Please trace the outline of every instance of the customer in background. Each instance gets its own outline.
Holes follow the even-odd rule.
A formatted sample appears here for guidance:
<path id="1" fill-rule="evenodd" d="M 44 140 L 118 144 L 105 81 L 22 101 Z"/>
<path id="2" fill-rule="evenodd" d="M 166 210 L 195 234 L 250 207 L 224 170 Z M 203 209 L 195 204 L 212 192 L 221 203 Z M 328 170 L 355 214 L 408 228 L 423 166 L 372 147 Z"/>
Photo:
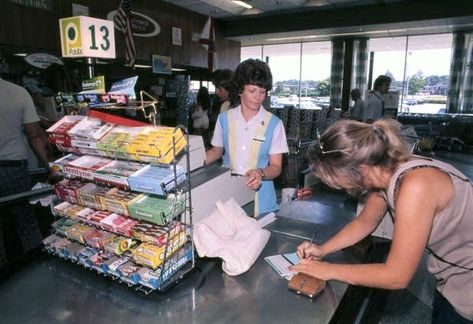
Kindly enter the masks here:
<path id="1" fill-rule="evenodd" d="M 370 92 L 364 104 L 364 108 L 363 121 L 370 123 L 379 119 L 381 119 L 384 113 L 384 99 L 383 95 L 388 93 L 391 82 L 391 78 L 384 75 L 380 75 L 375 80 L 373 88 L 374 90 Z"/>
<path id="2" fill-rule="evenodd" d="M 290 269 L 294 271 L 305 273 L 324 280 L 336 280 L 358 285 L 388 289 L 401 289 L 407 286 L 415 273 L 425 249 L 429 250 L 428 269 L 436 278 L 436 293 L 433 306 L 433 323 L 472 323 L 473 317 L 473 184 L 466 176 L 450 165 L 439 161 L 412 155 L 410 149 L 401 134 L 399 123 L 393 120 L 383 119 L 370 124 L 349 120 L 339 121 L 326 131 L 317 143 L 310 148 L 309 156 L 316 175 L 324 182 L 332 187 L 358 193 L 367 192 L 366 204 L 360 214 L 333 237 L 321 245 L 303 242 L 296 251 L 302 260 Z M 357 243 L 375 230 L 385 214 L 387 209 L 394 221 L 393 239 L 387 259 L 383 263 L 360 264 L 335 264 L 322 260 L 325 256 Z"/>
<path id="3" fill-rule="evenodd" d="M 350 118 L 356 120 L 361 121 L 363 117 L 364 111 L 364 102 L 362 98 L 361 99 L 361 94 L 359 89 L 356 88 L 351 90 L 350 94 L 351 98 L 354 102 L 353 106 L 351 107 L 350 114 Z"/>
<path id="4" fill-rule="evenodd" d="M 191 116 L 193 123 L 193 134 L 202 136 L 205 143 L 207 147 L 208 140 L 208 136 L 209 122 L 208 112 L 210 108 L 210 98 L 208 90 L 205 86 L 201 86 L 197 94 L 196 103 Z"/>
<path id="5" fill-rule="evenodd" d="M 219 113 L 221 113 L 231 108 L 230 97 L 230 93 L 232 85 L 233 72 L 227 68 L 222 70 L 217 70 L 214 74 L 212 82 L 215 87 L 215 93 L 220 100 L 220 104 Z"/>
<path id="6" fill-rule="evenodd" d="M 28 166 L 28 155 L 27 144 L 23 135 L 25 135 L 31 147 L 43 165 L 48 166 L 48 142 L 45 134 L 39 125 L 39 119 L 32 98 L 24 88 L 4 80 L 0 78 L 0 197 L 6 196 L 31 190 L 31 183 Z M 0 266 L 4 265 L 21 253 L 31 250 L 40 245 L 42 238 L 38 223 L 29 204 L 24 202 L 12 205 L 2 206 L 2 212 L 0 216 Z M 21 242 L 22 250 L 17 244 Z"/>
<path id="7" fill-rule="evenodd" d="M 322 133 L 335 122 L 340 118 L 340 114 L 331 106 L 326 106 L 321 109 L 317 117 L 317 132 Z"/>
<path id="8" fill-rule="evenodd" d="M 235 71 L 231 93 L 231 101 L 240 104 L 234 108 L 223 112 L 219 115 L 212 141 L 212 147 L 206 154 L 206 164 L 210 164 L 223 156 L 225 166 L 230 168 L 233 173 L 248 176 L 247 185 L 250 189 L 255 190 L 255 216 L 274 211 L 278 209 L 273 179 L 280 175 L 282 164 L 282 154 L 288 152 L 288 147 L 283 124 L 281 120 L 264 109 L 262 104 L 272 87 L 272 76 L 269 66 L 261 60 L 248 59 L 239 64 Z"/>

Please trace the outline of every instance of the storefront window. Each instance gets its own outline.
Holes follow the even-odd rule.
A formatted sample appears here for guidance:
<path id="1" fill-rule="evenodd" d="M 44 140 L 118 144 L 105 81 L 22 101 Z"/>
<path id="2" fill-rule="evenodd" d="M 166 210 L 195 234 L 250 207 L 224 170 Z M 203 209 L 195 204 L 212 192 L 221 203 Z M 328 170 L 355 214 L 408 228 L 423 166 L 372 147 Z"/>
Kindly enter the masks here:
<path id="1" fill-rule="evenodd" d="M 262 58 L 262 46 L 250 46 L 246 47 L 242 47 L 241 50 L 241 61 L 243 61 L 250 58 L 259 59 L 261 60 Z"/>
<path id="2" fill-rule="evenodd" d="M 331 53 L 331 42 L 327 41 L 328 42 L 310 42 L 302 44 L 302 58 L 301 81 L 301 104 L 302 108 L 310 108 L 319 109 L 324 106 L 329 104 Z"/>

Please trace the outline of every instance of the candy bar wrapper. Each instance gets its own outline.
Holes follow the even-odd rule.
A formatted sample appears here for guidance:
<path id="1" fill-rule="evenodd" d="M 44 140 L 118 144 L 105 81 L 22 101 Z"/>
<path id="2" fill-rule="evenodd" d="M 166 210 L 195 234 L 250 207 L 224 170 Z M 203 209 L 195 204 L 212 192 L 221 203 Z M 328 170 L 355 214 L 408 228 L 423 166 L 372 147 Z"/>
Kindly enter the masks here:
<path id="1" fill-rule="evenodd" d="M 117 277 L 120 277 L 120 272 L 119 274 L 118 268 L 131 260 L 131 258 L 127 256 L 123 256 L 119 257 L 116 257 L 112 258 L 106 262 L 107 268 L 107 272 Z"/>
<path id="2" fill-rule="evenodd" d="M 71 162 L 74 161 L 80 157 L 81 156 L 71 153 L 53 162 L 49 162 L 49 168 L 53 173 L 57 173 L 62 174 L 63 172 L 64 165 L 66 165 Z"/>
<path id="3" fill-rule="evenodd" d="M 104 230 L 92 229 L 94 230 L 87 231 L 83 236 L 83 238 L 86 244 L 90 246 L 94 247 L 98 249 L 103 249 L 106 244 L 110 242 L 113 238 L 113 234 L 103 231 Z"/>
<path id="4" fill-rule="evenodd" d="M 139 276 L 139 283 L 143 285 L 152 289 L 157 289 L 167 280 L 172 276 L 181 268 L 188 262 L 192 260 L 192 251 L 189 245 L 180 250 L 164 263 L 164 265 L 160 267 L 155 270 L 144 267 L 140 268 L 140 269 L 137 273 Z"/>
<path id="5" fill-rule="evenodd" d="M 55 252 L 53 246 L 54 243 L 62 239 L 62 237 L 55 234 L 53 234 L 43 239 L 43 241 L 42 242 L 46 251 L 53 253 Z"/>
<path id="6" fill-rule="evenodd" d="M 118 237 L 114 237 L 111 241 L 107 243 L 104 247 L 108 252 L 113 253 L 117 255 L 120 255 L 128 250 L 137 243 L 135 240 L 128 238 Z"/>
<path id="7" fill-rule="evenodd" d="M 84 246 L 80 244 L 75 242 L 70 242 L 72 243 L 66 246 L 65 245 L 64 251 L 67 258 L 75 262 L 76 260 L 77 262 L 77 256 L 79 252 L 83 249 L 84 249 Z"/>
<path id="8" fill-rule="evenodd" d="M 75 214 L 76 216 L 80 221 L 87 222 L 88 218 L 96 211 L 90 208 L 81 206 L 83 208 Z"/>
<path id="9" fill-rule="evenodd" d="M 71 147 L 71 138 L 68 132 L 72 128 L 83 119 L 85 118 L 85 116 L 73 115 L 67 115 L 46 130 L 48 137 L 48 141 L 53 144 L 58 144 L 62 147 Z"/>
<path id="10" fill-rule="evenodd" d="M 169 258 L 180 246 L 184 245 L 187 240 L 186 234 L 183 230 L 179 235 L 175 236 L 172 240 L 171 243 L 164 246 L 158 247 L 154 245 L 146 243 L 143 243 L 136 248 L 133 252 L 133 257 L 136 262 L 151 268 L 155 269 L 162 264 L 165 258 Z"/>
<path id="11" fill-rule="evenodd" d="M 72 219 L 66 218 L 61 218 L 53 223 L 52 226 L 56 232 L 57 233 L 63 236 L 67 236 L 67 230 L 72 226 L 78 223 L 77 222 L 77 221 Z"/>
<path id="12" fill-rule="evenodd" d="M 92 266 L 92 263 L 89 258 L 98 253 L 98 250 L 94 248 L 88 246 L 81 250 L 80 250 L 78 254 L 77 255 L 77 262 L 82 265 L 89 268 Z"/>
<path id="13" fill-rule="evenodd" d="M 94 172 L 94 181 L 106 184 L 107 185 L 121 188 L 126 190 L 130 187 L 128 178 L 137 171 L 142 169 L 146 165 L 139 163 L 135 162 L 114 160 L 113 161 Z"/>
<path id="14" fill-rule="evenodd" d="M 79 180 L 64 179 L 54 185 L 54 189 L 56 194 L 60 200 L 69 202 L 75 204 L 79 203 L 78 202 L 77 194 L 77 190 L 85 184 L 84 182 Z"/>
<path id="15" fill-rule="evenodd" d="M 112 213 L 107 211 L 103 211 L 99 210 L 100 211 L 96 211 L 89 215 L 86 222 L 91 225 L 101 227 L 101 221 L 112 214 Z"/>
<path id="16" fill-rule="evenodd" d="M 93 183 L 88 183 L 77 189 L 77 195 L 78 203 L 84 206 L 89 207 L 93 209 L 101 209 L 101 204 L 97 196 L 97 194 L 103 193 L 109 190 L 109 188 L 102 187 L 97 185 Z"/>
<path id="17" fill-rule="evenodd" d="M 132 285 L 138 284 L 139 280 L 139 275 L 138 277 L 137 272 L 140 268 L 131 261 L 129 261 L 118 267 L 117 271 L 119 274 L 120 279 Z"/>
<path id="18" fill-rule="evenodd" d="M 94 211 L 93 210 L 89 208 L 80 205 L 76 205 L 74 204 L 65 210 L 65 216 L 69 218 L 75 219 L 79 219 L 78 216 L 81 215 L 85 215 L 89 214 Z M 85 217 L 87 216 L 82 216 Z"/>
<path id="19" fill-rule="evenodd" d="M 105 165 L 111 162 L 112 160 L 102 157 L 91 155 L 85 155 L 74 161 L 64 166 L 64 173 L 68 174 L 72 176 L 76 176 L 88 180 L 93 180 L 93 173 L 100 168 Z"/>
<path id="20" fill-rule="evenodd" d="M 58 240 L 51 244 L 51 250 L 55 253 L 61 256 L 61 250 L 65 247 L 71 243 L 71 241 L 66 238 L 62 238 Z"/>
<path id="21" fill-rule="evenodd" d="M 100 221 L 100 226 L 104 229 L 108 231 L 127 236 L 131 237 L 133 228 L 138 222 L 129 218 L 113 213 L 112 214 Z"/>
<path id="22" fill-rule="evenodd" d="M 92 255 L 89 259 L 91 267 L 102 273 L 103 273 L 107 272 L 108 268 L 106 262 L 111 259 L 114 258 L 114 255 L 106 251 L 101 250 L 96 253 L 96 254 Z"/>
<path id="23" fill-rule="evenodd" d="M 53 209 L 54 213 L 56 216 L 67 217 L 66 211 L 72 206 L 72 204 L 68 202 L 63 202 L 59 204 L 54 206 Z"/>
<path id="24" fill-rule="evenodd" d="M 128 209 L 128 205 L 136 198 L 142 194 L 126 191 L 120 190 L 116 188 L 113 188 L 105 193 L 99 194 L 97 196 L 101 204 L 102 209 L 127 216 L 129 215 Z"/>
<path id="25" fill-rule="evenodd" d="M 132 236 L 141 241 L 153 244 L 159 247 L 167 243 L 168 236 L 172 238 L 185 228 L 183 226 L 180 222 L 174 222 L 168 225 L 164 226 L 160 226 L 153 224 L 140 222 L 134 226 Z"/>
<path id="26" fill-rule="evenodd" d="M 76 224 L 68 228 L 66 232 L 67 232 L 67 237 L 80 243 L 85 244 L 84 235 L 89 231 L 91 231 L 95 229 L 87 225 L 79 223 Z"/>

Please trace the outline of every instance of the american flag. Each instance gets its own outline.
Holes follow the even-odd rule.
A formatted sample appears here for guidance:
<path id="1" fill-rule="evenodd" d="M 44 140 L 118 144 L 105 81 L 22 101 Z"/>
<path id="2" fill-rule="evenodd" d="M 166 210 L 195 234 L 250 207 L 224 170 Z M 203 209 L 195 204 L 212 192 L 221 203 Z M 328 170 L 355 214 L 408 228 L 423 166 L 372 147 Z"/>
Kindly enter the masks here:
<path id="1" fill-rule="evenodd" d="M 213 18 L 209 17 L 205 25 L 200 37 L 199 41 L 207 51 L 208 55 L 207 62 L 208 60 L 208 68 L 209 72 L 213 72 L 214 60 L 214 55 L 216 54 L 215 47 L 215 32 Z"/>
<path id="2" fill-rule="evenodd" d="M 115 16 L 114 21 L 118 29 L 124 33 L 125 39 L 125 53 L 126 61 L 128 66 L 134 67 L 135 61 L 136 52 L 135 47 L 133 36 L 131 28 L 131 0 L 122 0 Z"/>

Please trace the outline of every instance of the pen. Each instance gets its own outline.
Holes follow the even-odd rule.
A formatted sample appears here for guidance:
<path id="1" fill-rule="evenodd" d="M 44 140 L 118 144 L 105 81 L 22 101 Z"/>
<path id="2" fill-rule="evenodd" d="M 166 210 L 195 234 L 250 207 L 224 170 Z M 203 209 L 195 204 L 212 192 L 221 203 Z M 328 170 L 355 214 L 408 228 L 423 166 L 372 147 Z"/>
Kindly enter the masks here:
<path id="1" fill-rule="evenodd" d="M 314 240 L 316 236 L 316 232 L 315 231 L 309 243 L 309 248 L 311 247 Z M 306 258 L 305 253 L 305 249 L 304 251 L 304 256 L 302 257 Z"/>

